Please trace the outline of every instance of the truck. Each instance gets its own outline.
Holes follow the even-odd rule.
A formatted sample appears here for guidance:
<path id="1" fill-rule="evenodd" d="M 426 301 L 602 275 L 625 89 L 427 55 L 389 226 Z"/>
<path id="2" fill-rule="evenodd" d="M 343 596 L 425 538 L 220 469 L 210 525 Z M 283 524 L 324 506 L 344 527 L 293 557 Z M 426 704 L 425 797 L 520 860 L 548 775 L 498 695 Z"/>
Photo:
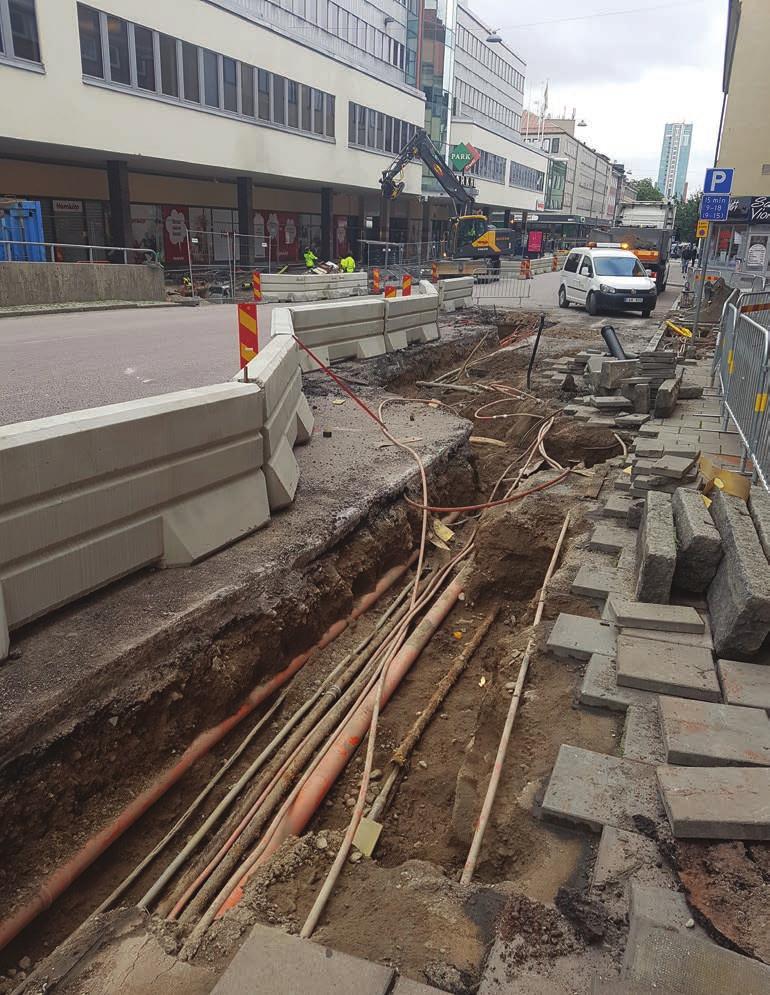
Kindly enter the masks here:
<path id="1" fill-rule="evenodd" d="M 598 246 L 617 245 L 632 251 L 644 266 L 649 276 L 655 279 L 659 293 L 666 289 L 670 263 L 676 207 L 672 201 L 638 201 L 620 205 L 616 225 L 610 228 L 594 229 L 589 233 L 589 241 Z"/>

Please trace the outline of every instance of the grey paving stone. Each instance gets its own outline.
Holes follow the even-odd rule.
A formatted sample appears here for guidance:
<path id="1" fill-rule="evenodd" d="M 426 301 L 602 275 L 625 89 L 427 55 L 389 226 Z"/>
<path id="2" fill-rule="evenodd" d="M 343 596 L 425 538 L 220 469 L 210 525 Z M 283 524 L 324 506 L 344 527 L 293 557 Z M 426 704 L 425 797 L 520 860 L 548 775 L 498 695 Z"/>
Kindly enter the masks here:
<path id="1" fill-rule="evenodd" d="M 656 769 L 660 792 L 674 836 L 678 838 L 739 839 L 770 840 L 770 769 L 765 767 L 701 767 L 661 766 Z"/>
<path id="2" fill-rule="evenodd" d="M 668 763 L 689 766 L 770 766 L 770 721 L 763 710 L 708 702 L 661 696 L 658 701 L 661 733 Z"/>
<path id="3" fill-rule="evenodd" d="M 766 710 L 770 714 L 770 666 L 722 659 L 716 662 L 725 700 L 728 704 Z"/>
<path id="4" fill-rule="evenodd" d="M 770 967 L 748 957 L 744 957 L 698 936 L 693 936 L 690 930 L 680 931 L 656 925 L 646 920 L 641 920 L 631 929 L 626 946 L 624 980 L 631 984 L 646 984 L 649 995 L 656 992 L 667 995 L 754 995 L 770 995 Z M 626 990 L 633 992 L 633 987 Z"/>
<path id="5" fill-rule="evenodd" d="M 763 487 L 754 485 L 751 489 L 748 504 L 749 511 L 755 527 L 766 558 L 770 559 L 770 495 Z"/>
<path id="6" fill-rule="evenodd" d="M 612 412 L 632 409 L 632 403 L 628 398 L 618 395 L 612 396 L 592 396 L 590 403 L 600 411 L 605 412 Z"/>
<path id="7" fill-rule="evenodd" d="M 637 557 L 638 565 L 636 595 L 637 600 L 664 604 L 669 601 L 676 561 L 676 546 L 671 497 L 659 492 L 652 491 L 647 494 L 638 536 Z"/>
<path id="8" fill-rule="evenodd" d="M 683 893 L 672 887 L 664 887 L 646 884 L 632 880 L 630 890 L 631 894 L 630 913 L 632 920 L 645 920 L 653 924 L 676 930 L 687 929 L 686 923 L 693 917 Z"/>
<path id="9" fill-rule="evenodd" d="M 620 519 L 625 523 L 629 508 L 632 503 L 632 497 L 619 493 L 610 496 L 603 508 L 603 515 L 607 517 Z"/>
<path id="10" fill-rule="evenodd" d="M 617 681 L 620 686 L 637 688 L 658 693 L 709 701 L 721 701 L 721 693 L 711 652 L 705 648 L 688 646 L 630 635 L 624 633 L 617 636 Z"/>
<path id="11" fill-rule="evenodd" d="M 688 931 L 682 932 L 654 925 L 644 919 L 631 929 L 626 947 L 624 980 L 631 987 L 616 989 L 626 995 L 635 994 L 646 990 L 633 985 L 646 985 L 648 995 L 659 992 L 663 995 L 764 995 L 770 995 L 770 967 L 750 958 L 739 955 L 712 942 L 693 935 Z"/>
<path id="12" fill-rule="evenodd" d="M 735 655 L 751 655 L 760 648 L 770 629 L 770 569 L 746 503 L 717 489 L 714 494 L 710 511 L 721 537 L 724 555 L 707 595 L 711 615 L 715 649 L 718 656 L 729 658 Z"/>
<path id="13" fill-rule="evenodd" d="M 599 382 L 601 386 L 607 389 L 613 389 L 617 387 L 624 378 L 633 377 L 637 374 L 639 368 L 637 360 L 620 360 L 606 357 L 603 360 L 599 376 Z"/>
<path id="14" fill-rule="evenodd" d="M 315 995 L 386 995 L 390 990 L 394 976 L 394 970 L 337 951 L 283 932 L 279 929 L 256 925 L 214 988 L 212 995 L 295 995 L 302 992 L 311 992 Z"/>
<path id="15" fill-rule="evenodd" d="M 661 729 L 658 715 L 655 709 L 634 705 L 630 705 L 626 712 L 626 719 L 621 742 L 621 754 L 626 758 L 656 765 L 666 762 L 666 756 L 661 733 Z"/>
<path id="16" fill-rule="evenodd" d="M 616 427 L 632 430 L 641 428 L 649 419 L 649 414 L 635 410 L 635 413 L 618 415 L 615 420 Z M 635 385 L 634 389 L 638 386 L 642 385 Z"/>
<path id="17" fill-rule="evenodd" d="M 622 550 L 634 547 L 636 540 L 636 532 L 623 527 L 601 524 L 595 528 L 588 545 L 588 549 L 614 554 L 618 553 Z"/>
<path id="18" fill-rule="evenodd" d="M 602 600 L 606 598 L 610 592 L 619 589 L 621 582 L 617 568 L 610 566 L 599 568 L 588 565 L 582 565 L 579 570 L 571 586 L 572 593 Z"/>
<path id="19" fill-rule="evenodd" d="M 681 480 L 689 475 L 693 469 L 694 463 L 694 459 L 685 457 L 666 455 L 665 456 L 653 462 L 652 473 L 662 477 L 668 477 L 677 480 Z"/>
<path id="20" fill-rule="evenodd" d="M 672 497 L 672 505 L 677 541 L 677 560 L 673 583 L 676 588 L 696 593 L 704 593 L 714 578 L 723 554 L 721 539 L 701 495 L 695 491 L 679 488 Z"/>
<path id="21" fill-rule="evenodd" d="M 628 528 L 637 529 L 640 527 L 644 508 L 644 499 L 631 495 L 632 499 L 628 509 L 626 520 L 626 524 Z"/>
<path id="22" fill-rule="evenodd" d="M 614 486 L 615 489 L 622 492 L 629 492 L 632 486 L 630 475 L 625 474 L 621 474 L 615 479 Z"/>
<path id="23" fill-rule="evenodd" d="M 688 646 L 705 648 L 711 651 L 713 647 L 708 619 L 704 617 L 705 629 L 703 633 L 666 632 L 661 630 L 653 629 L 633 628 L 619 629 L 627 635 L 674 644 L 678 646 Z M 606 604 L 602 615 L 606 621 L 614 622 L 614 615 L 609 604 Z"/>
<path id="24" fill-rule="evenodd" d="M 617 684 L 616 663 L 613 656 L 594 654 L 590 659 L 585 671 L 578 698 L 582 706 L 604 708 L 610 710 L 624 712 L 633 704 L 650 709 L 656 707 L 656 695 L 650 692 L 628 687 L 622 687 Z"/>
<path id="25" fill-rule="evenodd" d="M 618 624 L 624 627 L 700 633 L 705 632 L 705 622 L 693 607 L 670 605 L 655 605 L 623 599 L 613 594 L 611 598 L 611 607 Z"/>
<path id="26" fill-rule="evenodd" d="M 543 814 L 554 819 L 578 823 L 598 832 L 605 824 L 624 829 L 634 829 L 633 817 L 639 815 L 658 822 L 662 815 L 655 784 L 655 768 L 646 764 L 593 752 L 565 744 L 561 746 L 542 805 Z"/>
<path id="27" fill-rule="evenodd" d="M 615 631 L 610 623 L 560 612 L 548 638 L 547 646 L 555 655 L 581 660 L 587 660 L 595 653 L 615 655 Z"/>
<path id="28" fill-rule="evenodd" d="M 625 883 L 636 877 L 646 883 L 663 885 L 672 880 L 672 875 L 667 873 L 663 867 L 657 867 L 662 861 L 657 844 L 652 840 L 635 832 L 619 829 L 613 826 L 605 826 L 602 832 L 591 880 L 591 888 L 605 888 Z"/>
<path id="29" fill-rule="evenodd" d="M 664 444 L 656 437 L 638 437 L 634 447 L 635 454 L 639 457 L 653 460 L 662 457 L 664 453 Z M 649 427 L 643 426 L 642 433 Z"/>

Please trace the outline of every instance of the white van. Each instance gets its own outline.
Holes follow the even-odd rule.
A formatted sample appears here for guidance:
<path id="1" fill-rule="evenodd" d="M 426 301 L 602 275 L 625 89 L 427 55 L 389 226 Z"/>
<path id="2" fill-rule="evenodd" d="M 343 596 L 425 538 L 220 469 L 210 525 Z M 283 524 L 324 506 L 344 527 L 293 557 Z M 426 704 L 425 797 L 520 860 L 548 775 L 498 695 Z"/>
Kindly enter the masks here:
<path id="1" fill-rule="evenodd" d="M 587 246 L 572 250 L 565 260 L 558 295 L 559 306 L 566 309 L 570 303 L 584 305 L 590 315 L 596 315 L 602 310 L 638 310 L 647 318 L 656 306 L 657 296 L 656 281 L 648 276 L 643 266 L 634 253 L 625 249 Z"/>

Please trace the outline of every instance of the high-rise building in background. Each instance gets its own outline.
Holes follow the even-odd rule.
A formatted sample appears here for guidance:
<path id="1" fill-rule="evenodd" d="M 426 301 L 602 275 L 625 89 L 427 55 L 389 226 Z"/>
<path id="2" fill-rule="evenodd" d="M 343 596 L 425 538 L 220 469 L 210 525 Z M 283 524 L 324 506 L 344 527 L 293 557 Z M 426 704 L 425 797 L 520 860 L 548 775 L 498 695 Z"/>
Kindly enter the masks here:
<path id="1" fill-rule="evenodd" d="M 684 195 L 692 141 L 693 125 L 682 122 L 666 123 L 661 151 L 658 179 L 658 187 L 668 199 L 675 196 L 681 199 Z"/>

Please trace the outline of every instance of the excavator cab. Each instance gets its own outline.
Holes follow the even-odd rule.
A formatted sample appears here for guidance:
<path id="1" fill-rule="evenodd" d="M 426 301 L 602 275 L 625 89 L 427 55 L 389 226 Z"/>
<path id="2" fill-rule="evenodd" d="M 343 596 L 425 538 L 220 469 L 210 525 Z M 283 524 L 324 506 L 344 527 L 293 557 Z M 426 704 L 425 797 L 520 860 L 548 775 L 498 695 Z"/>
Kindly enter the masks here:
<path id="1" fill-rule="evenodd" d="M 488 219 L 483 214 L 468 214 L 455 219 L 453 223 L 453 254 L 458 257 L 485 258 L 498 259 L 502 251 L 509 251 L 508 246 L 504 247 L 498 244 L 498 231 L 494 226 L 490 225 Z"/>

